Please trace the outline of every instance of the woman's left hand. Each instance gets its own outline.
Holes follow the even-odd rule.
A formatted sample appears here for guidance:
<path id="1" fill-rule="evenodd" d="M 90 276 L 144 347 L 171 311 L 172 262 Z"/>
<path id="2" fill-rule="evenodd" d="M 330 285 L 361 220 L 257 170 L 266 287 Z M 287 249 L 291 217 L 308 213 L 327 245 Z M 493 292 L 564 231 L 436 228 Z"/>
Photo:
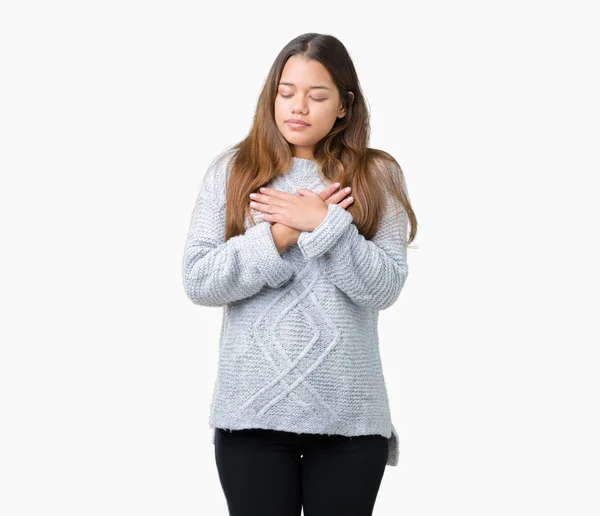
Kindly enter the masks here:
<path id="1" fill-rule="evenodd" d="M 249 196 L 254 200 L 250 204 L 251 208 L 263 212 L 263 221 L 278 222 L 301 231 L 313 231 L 324 219 L 329 211 L 327 205 L 320 195 L 305 188 L 297 188 L 298 195 L 291 194 L 286 192 L 267 187 L 262 187 L 259 193 L 253 193 Z"/>

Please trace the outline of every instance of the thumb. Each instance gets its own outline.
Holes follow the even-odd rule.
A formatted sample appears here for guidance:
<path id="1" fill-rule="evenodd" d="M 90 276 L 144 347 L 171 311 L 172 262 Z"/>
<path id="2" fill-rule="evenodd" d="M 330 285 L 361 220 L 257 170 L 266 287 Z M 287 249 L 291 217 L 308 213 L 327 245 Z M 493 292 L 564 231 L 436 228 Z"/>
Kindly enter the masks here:
<path id="1" fill-rule="evenodd" d="M 310 194 L 308 193 L 312 193 L 312 191 L 306 188 L 298 187 L 297 186 L 296 191 L 300 194 L 298 195 L 304 196 Z"/>

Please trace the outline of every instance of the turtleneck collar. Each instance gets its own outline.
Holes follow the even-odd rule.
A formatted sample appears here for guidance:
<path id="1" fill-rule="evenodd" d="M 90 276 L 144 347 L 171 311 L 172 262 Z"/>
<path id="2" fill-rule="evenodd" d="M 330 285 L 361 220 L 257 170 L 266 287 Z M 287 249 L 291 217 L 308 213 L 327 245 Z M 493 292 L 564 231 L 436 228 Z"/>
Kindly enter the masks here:
<path id="1" fill-rule="evenodd" d="M 308 185 L 314 186 L 320 180 L 319 167 L 317 162 L 313 160 L 305 158 L 292 157 L 290 166 L 288 169 L 283 175 L 286 181 L 290 182 L 298 187 L 308 187 Z"/>
<path id="2" fill-rule="evenodd" d="M 282 180 L 292 187 L 303 187 L 313 190 L 316 188 L 320 188 L 321 183 L 328 184 L 321 178 L 321 171 L 317 162 L 311 159 L 292 157 L 290 166 L 286 172 L 281 176 Z"/>
<path id="3" fill-rule="evenodd" d="M 317 170 L 318 166 L 317 162 L 313 160 L 305 158 L 292 157 L 291 165 L 287 172 L 299 172 L 301 173 L 314 172 Z"/>

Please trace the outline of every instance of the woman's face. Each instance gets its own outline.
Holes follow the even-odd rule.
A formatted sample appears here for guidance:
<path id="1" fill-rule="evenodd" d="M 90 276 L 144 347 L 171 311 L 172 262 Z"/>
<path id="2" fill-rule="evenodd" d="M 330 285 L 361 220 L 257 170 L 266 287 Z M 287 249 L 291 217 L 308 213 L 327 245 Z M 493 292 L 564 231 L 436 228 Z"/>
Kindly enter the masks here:
<path id="1" fill-rule="evenodd" d="M 275 101 L 274 111 L 276 124 L 284 137 L 292 146 L 293 156 L 301 158 L 314 159 L 313 152 L 314 145 L 329 133 L 337 118 L 342 118 L 346 112 L 342 105 L 338 90 L 332 81 L 328 71 L 321 63 L 294 55 L 288 59 L 283 69 Z M 308 126 L 295 126 L 288 123 L 289 119 L 301 119 Z"/>

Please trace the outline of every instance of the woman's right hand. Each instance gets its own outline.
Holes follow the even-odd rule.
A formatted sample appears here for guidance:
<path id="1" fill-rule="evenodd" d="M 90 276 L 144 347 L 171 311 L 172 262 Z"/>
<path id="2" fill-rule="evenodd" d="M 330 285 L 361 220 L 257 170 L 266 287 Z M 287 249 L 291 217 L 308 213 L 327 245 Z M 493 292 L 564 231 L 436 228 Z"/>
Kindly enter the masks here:
<path id="1" fill-rule="evenodd" d="M 320 194 L 319 194 L 326 204 L 336 203 L 345 208 L 349 206 L 353 202 L 354 198 L 349 196 L 351 190 L 349 186 L 347 189 L 342 189 L 338 191 L 339 187 L 333 184 L 325 188 Z"/>
<path id="2" fill-rule="evenodd" d="M 355 200 L 349 196 L 350 190 L 346 191 L 346 189 L 339 189 L 339 185 L 332 184 L 319 193 L 320 197 L 328 204 L 336 203 L 345 209 Z M 280 225 L 286 228 L 287 246 L 296 244 L 301 233 L 298 229 L 292 228 L 281 223 L 275 223 L 272 225 Z"/>

